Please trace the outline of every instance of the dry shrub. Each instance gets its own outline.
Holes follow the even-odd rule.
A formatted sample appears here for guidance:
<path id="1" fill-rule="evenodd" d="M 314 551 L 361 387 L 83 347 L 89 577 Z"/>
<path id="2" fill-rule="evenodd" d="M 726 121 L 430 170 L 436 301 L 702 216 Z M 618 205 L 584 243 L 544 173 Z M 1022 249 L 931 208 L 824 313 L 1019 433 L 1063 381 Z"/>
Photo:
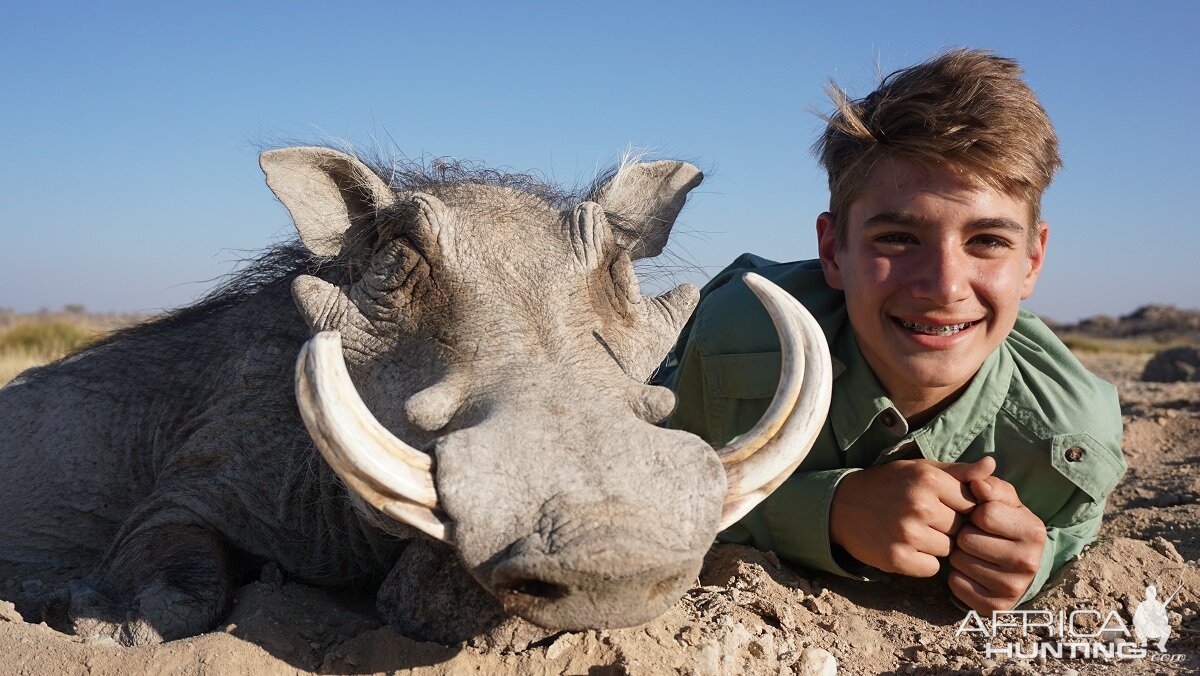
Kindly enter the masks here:
<path id="1" fill-rule="evenodd" d="M 53 361 L 87 344 L 100 336 L 101 332 L 84 321 L 58 319 L 34 320 L 20 323 L 8 329 L 0 331 L 0 386 L 6 384 L 24 370 Z"/>
<path id="2" fill-rule="evenodd" d="M 1074 352 L 1094 353 L 1152 354 L 1164 348 L 1168 344 L 1148 339 L 1095 337 L 1069 333 L 1059 336 L 1066 346 Z"/>

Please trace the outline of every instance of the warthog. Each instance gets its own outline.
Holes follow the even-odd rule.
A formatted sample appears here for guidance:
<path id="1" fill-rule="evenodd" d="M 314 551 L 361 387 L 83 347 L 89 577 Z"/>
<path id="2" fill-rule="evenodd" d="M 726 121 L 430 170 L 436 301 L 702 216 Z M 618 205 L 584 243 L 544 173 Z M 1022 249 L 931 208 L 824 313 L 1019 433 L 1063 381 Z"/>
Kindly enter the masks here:
<path id="1" fill-rule="evenodd" d="M 49 617 L 68 631 L 135 644 L 175 639 L 207 630 L 222 618 L 244 573 L 273 560 L 291 577 L 318 585 L 378 584 L 418 532 L 451 544 L 466 571 L 510 612 L 552 629 L 630 626 L 656 617 L 687 591 L 718 528 L 740 517 L 794 469 L 813 441 L 829 403 L 829 364 L 820 330 L 789 296 L 760 280 L 751 280 L 776 320 L 784 347 L 784 372 L 774 404 L 754 431 L 717 452 L 697 436 L 656 426 L 675 406 L 671 391 L 645 384 L 697 302 L 696 288 L 686 284 L 655 298 L 641 295 L 631 260 L 658 254 L 700 171 L 682 162 L 626 163 L 582 196 L 570 197 L 520 178 L 456 168 L 373 170 L 357 158 L 324 148 L 288 148 L 261 155 L 265 180 L 293 217 L 301 242 L 280 245 L 208 299 L 149 324 L 116 334 L 55 364 L 24 373 L 0 393 L 0 573 L 88 566 L 45 604 Z"/>

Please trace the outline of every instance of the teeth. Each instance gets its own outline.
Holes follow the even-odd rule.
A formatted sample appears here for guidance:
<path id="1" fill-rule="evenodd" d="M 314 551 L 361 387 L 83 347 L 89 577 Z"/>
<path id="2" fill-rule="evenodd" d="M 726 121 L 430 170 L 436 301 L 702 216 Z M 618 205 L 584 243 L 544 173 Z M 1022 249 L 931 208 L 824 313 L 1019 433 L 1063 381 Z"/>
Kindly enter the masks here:
<path id="1" fill-rule="evenodd" d="M 957 324 L 930 326 L 914 323 L 899 318 L 899 323 L 907 329 L 928 335 L 950 336 L 972 325 L 975 322 L 968 322 Z"/>

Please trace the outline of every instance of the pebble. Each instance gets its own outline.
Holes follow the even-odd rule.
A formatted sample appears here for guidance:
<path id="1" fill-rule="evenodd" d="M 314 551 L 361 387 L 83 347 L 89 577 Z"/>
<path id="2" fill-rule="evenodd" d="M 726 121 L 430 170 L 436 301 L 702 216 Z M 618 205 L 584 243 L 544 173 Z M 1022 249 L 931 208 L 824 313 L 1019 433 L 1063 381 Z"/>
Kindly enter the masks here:
<path id="1" fill-rule="evenodd" d="M 832 654 L 822 648 L 808 648 L 803 651 L 796 666 L 797 676 L 837 676 L 837 661 Z"/>
<path id="2" fill-rule="evenodd" d="M 1161 536 L 1156 536 L 1150 543 L 1151 548 L 1173 561 L 1180 563 L 1184 563 L 1184 559 L 1172 543 Z"/>
<path id="3" fill-rule="evenodd" d="M 575 641 L 575 634 L 567 632 L 561 635 L 552 643 L 546 649 L 545 655 L 548 660 L 556 660 L 566 652 L 571 649 Z"/>

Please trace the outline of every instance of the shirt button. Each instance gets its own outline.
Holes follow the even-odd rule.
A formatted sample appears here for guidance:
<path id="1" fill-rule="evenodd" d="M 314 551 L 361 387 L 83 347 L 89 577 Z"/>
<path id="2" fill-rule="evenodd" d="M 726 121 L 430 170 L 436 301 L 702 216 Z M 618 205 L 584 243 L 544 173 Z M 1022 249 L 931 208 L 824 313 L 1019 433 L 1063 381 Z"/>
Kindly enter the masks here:
<path id="1" fill-rule="evenodd" d="M 897 422 L 897 415 L 891 410 L 889 409 L 884 411 L 880 415 L 880 421 L 885 427 L 890 428 L 894 426 Z"/>
<path id="2" fill-rule="evenodd" d="M 1084 450 L 1079 447 L 1072 447 L 1065 451 L 1065 459 L 1069 462 L 1078 462 L 1084 457 Z"/>

